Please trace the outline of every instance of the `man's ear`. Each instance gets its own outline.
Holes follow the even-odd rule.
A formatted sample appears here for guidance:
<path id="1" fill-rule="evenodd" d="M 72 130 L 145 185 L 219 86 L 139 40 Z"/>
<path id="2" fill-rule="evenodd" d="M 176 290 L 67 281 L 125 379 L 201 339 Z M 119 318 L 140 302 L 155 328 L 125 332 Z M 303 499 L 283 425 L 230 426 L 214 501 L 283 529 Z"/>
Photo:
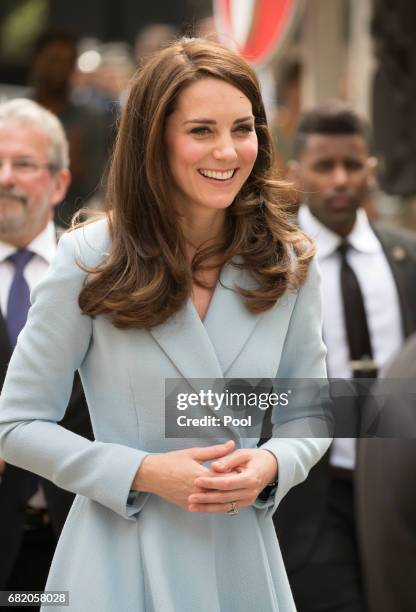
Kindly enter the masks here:
<path id="1" fill-rule="evenodd" d="M 370 191 L 374 190 L 377 186 L 377 177 L 378 161 L 376 157 L 372 156 L 367 159 L 366 165 L 367 163 L 367 169 L 368 173 L 367 178 L 367 185 Z"/>
<path id="2" fill-rule="evenodd" d="M 65 168 L 60 170 L 55 173 L 53 178 L 54 182 L 54 187 L 51 199 L 52 206 L 56 206 L 64 199 L 71 181 L 71 174 L 69 170 Z"/>

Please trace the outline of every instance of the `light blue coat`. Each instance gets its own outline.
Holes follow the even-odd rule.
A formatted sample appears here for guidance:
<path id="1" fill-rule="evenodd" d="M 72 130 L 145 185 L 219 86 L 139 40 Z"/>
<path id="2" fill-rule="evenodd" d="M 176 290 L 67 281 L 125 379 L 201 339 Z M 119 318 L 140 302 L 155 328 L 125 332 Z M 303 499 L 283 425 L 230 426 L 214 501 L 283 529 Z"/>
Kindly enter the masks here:
<path id="1" fill-rule="evenodd" d="M 69 612 L 273 612 L 291 612 L 295 609 L 271 518 L 284 494 L 303 479 L 329 446 L 329 439 L 272 439 L 264 445 L 279 458 L 279 487 L 270 500 L 242 510 L 235 516 L 186 512 L 152 494 L 129 494 L 131 483 L 145 454 L 206 445 L 234 438 L 239 446 L 254 446 L 256 439 L 240 439 L 235 428 L 220 432 L 217 439 L 166 439 L 164 435 L 164 378 L 325 377 L 325 351 L 321 337 L 319 281 L 315 263 L 311 264 L 308 280 L 298 293 L 287 293 L 274 308 L 260 316 L 249 314 L 238 294 L 218 284 L 204 322 L 200 320 L 191 302 L 171 320 L 151 330 L 117 330 L 105 315 L 93 319 L 80 313 L 77 299 L 86 275 L 74 261 L 94 267 L 110 249 L 105 222 L 101 221 L 63 236 L 47 278 L 34 290 L 28 323 L 20 336 L 9 369 L 0 404 L 0 454 L 6 461 L 32 471 L 77 494 L 60 539 L 47 583 L 47 590 L 70 590 Z M 90 442 L 55 424 L 62 418 L 71 390 L 73 372 L 79 368 L 97 441 Z M 227 286 L 253 284 L 248 274 L 228 265 L 222 270 L 221 281 Z M 63 608 L 47 607 L 48 612 Z"/>

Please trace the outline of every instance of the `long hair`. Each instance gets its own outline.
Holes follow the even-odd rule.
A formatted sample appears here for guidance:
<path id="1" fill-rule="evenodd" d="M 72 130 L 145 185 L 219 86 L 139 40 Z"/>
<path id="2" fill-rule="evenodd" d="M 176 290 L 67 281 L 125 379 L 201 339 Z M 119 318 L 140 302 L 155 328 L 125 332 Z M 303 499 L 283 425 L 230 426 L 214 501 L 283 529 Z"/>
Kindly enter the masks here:
<path id="1" fill-rule="evenodd" d="M 313 244 L 290 220 L 288 213 L 287 185 L 277 179 L 274 169 L 273 150 L 258 81 L 254 71 L 238 55 L 217 43 L 200 39 L 184 38 L 159 52 L 147 61 L 134 77 L 126 105 L 122 114 L 108 181 L 106 208 L 112 245 L 110 255 L 96 268 L 88 270 L 87 281 L 79 296 L 80 310 L 91 316 L 107 313 L 117 328 L 148 328 L 162 323 L 183 307 L 191 292 L 193 281 L 201 284 L 197 277 L 199 271 L 212 267 L 208 260 L 221 266 L 228 261 L 251 272 L 257 281 L 257 288 L 250 290 L 235 288 L 244 298 L 247 308 L 254 313 L 261 313 L 272 307 L 287 289 L 298 289 L 306 277 L 308 264 L 314 252 Z M 203 78 L 217 78 L 239 89 L 251 101 L 258 141 L 258 155 L 251 174 L 232 204 L 227 208 L 225 236 L 221 240 L 199 248 L 190 264 L 186 257 L 185 241 L 170 192 L 173 182 L 169 168 L 164 140 L 166 119 L 173 112 L 179 95 L 189 85 Z"/>

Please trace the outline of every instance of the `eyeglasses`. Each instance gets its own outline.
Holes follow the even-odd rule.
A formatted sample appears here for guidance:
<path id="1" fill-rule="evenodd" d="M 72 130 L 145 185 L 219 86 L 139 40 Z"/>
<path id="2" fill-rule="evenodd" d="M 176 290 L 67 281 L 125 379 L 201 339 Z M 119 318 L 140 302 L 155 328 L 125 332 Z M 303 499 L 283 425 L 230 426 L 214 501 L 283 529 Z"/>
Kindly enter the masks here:
<path id="1" fill-rule="evenodd" d="M 54 171 L 58 170 L 57 166 L 53 164 L 49 163 L 42 163 L 30 158 L 16 158 L 9 160 L 13 173 L 17 176 L 32 176 L 36 174 L 43 169 L 49 169 L 50 171 Z M 0 159 L 0 172 L 6 161 L 5 159 Z"/>

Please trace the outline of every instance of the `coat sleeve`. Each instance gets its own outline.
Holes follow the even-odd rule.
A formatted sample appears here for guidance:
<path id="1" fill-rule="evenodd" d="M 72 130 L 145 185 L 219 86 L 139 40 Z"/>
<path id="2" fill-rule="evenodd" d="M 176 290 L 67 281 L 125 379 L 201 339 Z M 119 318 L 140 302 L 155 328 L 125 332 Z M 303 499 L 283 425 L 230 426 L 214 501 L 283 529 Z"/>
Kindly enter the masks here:
<path id="1" fill-rule="evenodd" d="M 78 297 L 86 276 L 77 263 L 82 256 L 82 229 L 63 236 L 59 243 L 57 254 L 46 277 L 32 292 L 32 303 L 27 323 L 20 335 L 10 363 L 0 400 L 0 456 L 10 463 L 38 474 L 64 489 L 90 498 L 108 507 L 125 518 L 133 518 L 148 497 L 144 494 L 131 494 L 130 488 L 136 472 L 147 453 L 139 450 L 118 444 L 90 441 L 56 424 L 63 418 L 70 396 L 75 372 L 81 365 L 90 345 L 92 333 L 92 319 L 80 312 Z M 99 262 L 98 251 L 92 250 L 96 260 L 89 254 L 88 264 L 94 265 Z"/>
<path id="2" fill-rule="evenodd" d="M 274 493 L 265 501 L 258 500 L 255 504 L 256 508 L 267 510 L 267 514 L 273 514 L 281 500 L 292 487 L 302 482 L 307 476 L 309 471 L 319 460 L 327 450 L 331 442 L 327 420 L 314 417 L 314 408 L 308 402 L 308 395 L 304 394 L 304 404 L 300 408 L 301 420 L 297 426 L 295 421 L 286 423 L 290 437 L 283 437 L 286 425 L 282 424 L 277 408 L 272 416 L 273 437 L 259 447 L 269 451 L 276 457 L 278 465 L 278 485 Z M 282 379 L 289 381 L 295 379 L 300 382 L 309 379 L 317 379 L 317 385 L 326 380 L 326 349 L 322 339 L 322 315 L 320 285 L 320 275 L 316 261 L 310 263 L 307 280 L 299 291 L 290 321 L 277 374 L 277 382 Z M 309 431 L 305 423 L 318 421 L 318 431 L 324 431 L 325 437 L 295 437 L 296 426 L 299 432 Z M 322 415 L 322 409 L 319 405 L 318 412 Z"/>

